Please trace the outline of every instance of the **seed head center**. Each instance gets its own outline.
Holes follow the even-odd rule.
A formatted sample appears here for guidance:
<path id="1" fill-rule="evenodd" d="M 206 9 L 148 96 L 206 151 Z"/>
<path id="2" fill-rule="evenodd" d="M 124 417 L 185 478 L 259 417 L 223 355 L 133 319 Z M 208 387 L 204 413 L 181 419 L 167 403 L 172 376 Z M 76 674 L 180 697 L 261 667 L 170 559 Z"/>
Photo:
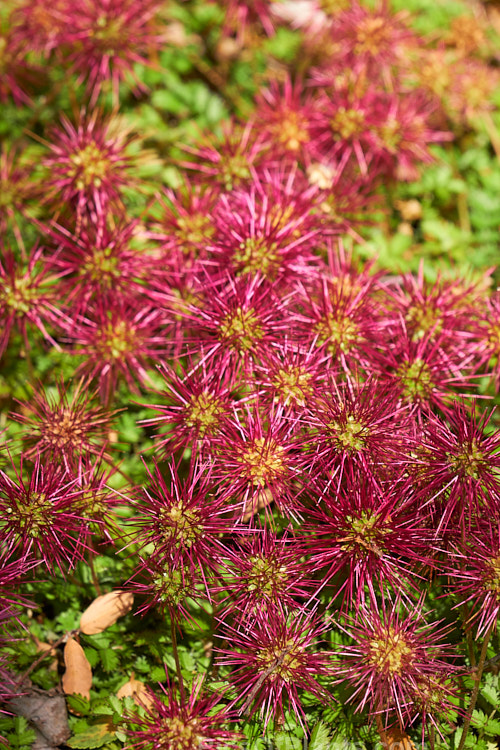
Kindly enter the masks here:
<path id="1" fill-rule="evenodd" d="M 380 52 L 380 50 L 387 46 L 389 39 L 389 33 L 387 20 L 381 17 L 371 17 L 363 20 L 358 26 L 356 33 L 356 40 L 355 51 L 357 55 L 368 54 L 375 56 Z"/>
<path id="2" fill-rule="evenodd" d="M 6 283 L 5 280 L 0 280 L 0 304 L 2 302 L 16 314 L 21 316 L 29 313 L 33 306 L 33 302 L 36 298 L 37 291 L 31 285 L 31 280 L 27 277 L 21 277 L 14 280 L 13 284 Z"/>
<path id="3" fill-rule="evenodd" d="M 266 680 L 272 682 L 279 680 L 289 683 L 294 682 L 296 671 L 301 669 L 303 662 L 303 650 L 300 644 L 288 641 L 281 644 L 272 644 L 260 649 L 257 653 L 257 663 L 263 671 L 273 668 Z"/>
<path id="4" fill-rule="evenodd" d="M 276 135 L 279 141 L 290 151 L 298 151 L 303 143 L 307 143 L 309 140 L 307 125 L 307 120 L 298 113 L 294 111 L 288 111 L 280 122 L 276 125 Z"/>
<path id="5" fill-rule="evenodd" d="M 96 340 L 96 348 L 106 357 L 112 360 L 120 360 L 124 354 L 135 351 L 137 346 L 137 336 L 135 328 L 126 321 L 122 320 L 113 324 L 110 322 L 98 330 Z"/>
<path id="6" fill-rule="evenodd" d="M 109 169 L 110 165 L 108 155 L 104 154 L 94 140 L 70 156 L 70 160 L 73 165 L 72 175 L 76 180 L 76 186 L 78 190 L 84 190 L 92 187 L 99 188 Z"/>
<path id="7" fill-rule="evenodd" d="M 243 449 L 239 457 L 239 461 L 242 465 L 245 474 L 252 482 L 255 486 L 264 487 L 277 481 L 283 477 L 286 471 L 285 454 L 284 448 L 277 443 L 274 439 L 268 440 L 263 437 L 256 439 Z"/>
<path id="8" fill-rule="evenodd" d="M 220 338 L 228 343 L 236 350 L 240 353 L 248 352 L 254 346 L 255 342 L 261 339 L 263 335 L 260 319 L 253 308 L 243 309 L 241 306 L 226 315 L 219 327 L 219 332 Z"/>
<path id="9" fill-rule="evenodd" d="M 408 400 L 413 402 L 428 399 L 431 394 L 434 387 L 431 371 L 426 363 L 420 359 L 416 359 L 412 362 L 408 362 L 404 363 L 397 369 L 396 373 L 400 380 L 402 386 L 403 394 Z"/>
<path id="10" fill-rule="evenodd" d="M 199 721 L 195 718 L 184 720 L 178 716 L 172 717 L 162 717 L 159 724 L 157 738 L 155 745 L 159 750 L 193 750 L 202 746 L 204 738 L 199 732 Z"/>
<path id="11" fill-rule="evenodd" d="M 448 456 L 450 463 L 455 470 L 461 474 L 476 480 L 480 479 L 482 467 L 489 466 L 484 454 L 479 447 L 476 439 L 472 439 L 470 445 L 455 454 L 450 453 Z"/>
<path id="12" fill-rule="evenodd" d="M 240 243 L 234 254 L 234 261 L 240 273 L 245 274 L 253 274 L 260 272 L 265 277 L 269 279 L 274 278 L 280 266 L 280 256 L 277 250 L 277 243 L 268 241 L 262 237 L 249 237 Z"/>
<path id="13" fill-rule="evenodd" d="M 352 415 L 348 415 L 345 420 L 335 420 L 328 425 L 333 441 L 340 450 L 345 450 L 352 454 L 363 450 L 366 446 L 366 441 L 370 433 L 369 428 Z"/>
<path id="14" fill-rule="evenodd" d="M 301 406 L 305 405 L 307 398 L 311 397 L 313 393 L 313 389 L 311 384 L 312 374 L 308 372 L 301 366 L 291 366 L 279 369 L 273 379 L 272 383 L 278 393 L 279 400 L 285 405 L 292 403 Z"/>
<path id="15" fill-rule="evenodd" d="M 500 554 L 486 561 L 486 572 L 484 580 L 484 588 L 489 591 L 493 592 L 499 601 L 500 599 Z"/>
<path id="16" fill-rule="evenodd" d="M 339 312 L 329 312 L 324 317 L 317 321 L 314 328 L 318 338 L 318 345 L 327 344 L 329 352 L 334 355 L 339 351 L 346 353 L 351 349 L 353 344 L 358 339 L 359 329 L 357 323 L 348 316 L 344 316 Z"/>
<path id="17" fill-rule="evenodd" d="M 28 496 L 17 499 L 15 509 L 9 509 L 9 517 L 10 522 L 15 522 L 20 530 L 28 532 L 32 538 L 42 537 L 53 524 L 53 507 L 50 498 L 44 493 L 31 492 Z"/>
<path id="18" fill-rule="evenodd" d="M 195 509 L 186 507 L 181 501 L 167 508 L 162 508 L 159 514 L 163 537 L 167 542 L 174 541 L 177 546 L 191 547 L 198 539 L 202 531 L 200 524 L 200 516 Z"/>
<path id="19" fill-rule="evenodd" d="M 381 636 L 372 639 L 369 644 L 368 657 L 370 661 L 380 674 L 387 674 L 392 677 L 395 675 L 402 675 L 413 659 L 414 652 L 412 648 L 406 641 L 403 635 L 395 631 L 394 627 L 389 627 L 387 631 Z"/>
<path id="20" fill-rule="evenodd" d="M 287 578 L 286 567 L 279 564 L 278 562 L 263 555 L 256 555 L 249 558 L 251 568 L 248 574 L 248 582 L 247 587 L 250 592 L 254 591 L 261 595 L 271 597 L 277 594 L 286 582 Z"/>
<path id="21" fill-rule="evenodd" d="M 345 140 L 353 139 L 361 135 L 366 128 L 364 114 L 358 110 L 340 107 L 330 121 L 331 128 L 334 134 Z"/>
<path id="22" fill-rule="evenodd" d="M 42 421 L 40 429 L 43 436 L 44 442 L 56 448 L 62 448 L 66 446 L 71 446 L 75 447 L 82 444 L 85 431 L 85 423 L 82 418 L 75 414 L 71 409 L 64 408 Z"/>
<path id="23" fill-rule="evenodd" d="M 204 437 L 208 433 L 213 432 L 219 423 L 221 414 L 223 413 L 223 405 L 220 399 L 215 395 L 207 390 L 205 390 L 200 393 L 192 396 L 189 402 L 185 407 L 185 423 L 187 427 L 195 429 L 200 437 Z"/>

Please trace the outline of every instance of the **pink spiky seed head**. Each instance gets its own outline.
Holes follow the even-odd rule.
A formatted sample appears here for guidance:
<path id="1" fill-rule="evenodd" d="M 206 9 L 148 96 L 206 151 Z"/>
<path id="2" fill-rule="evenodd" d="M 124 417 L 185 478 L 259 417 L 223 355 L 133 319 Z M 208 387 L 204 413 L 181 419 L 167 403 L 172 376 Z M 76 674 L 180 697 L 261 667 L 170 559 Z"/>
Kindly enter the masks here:
<path id="1" fill-rule="evenodd" d="M 81 559 L 85 550 L 88 533 L 87 520 L 76 511 L 75 504 L 82 494 L 74 478 L 64 472 L 57 466 L 44 464 L 38 455 L 32 468 L 27 469 L 27 462 L 21 461 L 20 467 L 13 466 L 14 479 L 5 472 L 0 470 L 0 508 L 2 517 L 1 536 L 6 549 L 14 549 L 24 556 L 31 554 L 42 561 L 51 572 L 57 565 L 63 572 L 73 566 L 77 559 Z"/>
<path id="2" fill-rule="evenodd" d="M 50 132 L 50 141 L 42 141 L 49 151 L 43 161 L 46 172 L 46 200 L 55 205 L 69 204 L 75 207 L 78 219 L 93 212 L 102 217 L 109 206 L 122 206 L 121 194 L 122 188 L 135 184 L 130 172 L 133 162 L 128 149 L 132 140 L 127 129 L 118 118 L 107 118 L 97 109 L 90 114 L 82 110 L 73 124 L 66 116 L 61 118 L 61 126 L 54 126 Z"/>
<path id="3" fill-rule="evenodd" d="M 348 700 L 357 702 L 357 711 L 367 707 L 373 717 L 377 714 L 387 722 L 392 715 L 396 715 L 400 726 L 405 727 L 415 719 L 421 709 L 422 699 L 422 685 L 431 680 L 446 680 L 456 669 L 451 660 L 455 655 L 448 644 L 443 644 L 442 639 L 448 629 L 426 621 L 423 610 L 423 599 L 408 612 L 402 605 L 401 600 L 397 598 L 378 607 L 373 603 L 369 609 L 361 607 L 354 618 L 349 618 L 352 624 L 344 630 L 352 639 L 352 645 L 345 646 L 339 653 L 341 661 L 337 669 L 338 674 L 355 689 Z M 443 703 L 443 709 L 448 708 L 447 704 Z"/>
<path id="4" fill-rule="evenodd" d="M 55 304 L 58 298 L 57 277 L 48 273 L 43 248 L 35 246 L 28 254 L 25 261 L 18 260 L 16 255 L 10 248 L 4 248 L 0 262 L 0 322 L 3 330 L 0 336 L 0 356 L 4 353 L 13 330 L 17 329 L 23 339 L 26 349 L 30 348 L 28 333 L 29 325 L 38 329 L 44 338 L 54 346 L 58 347 L 50 332 L 50 325 L 60 320 L 61 314 Z"/>
<path id="5" fill-rule="evenodd" d="M 187 698 L 179 697 L 178 692 L 169 682 L 166 686 L 159 684 L 163 695 L 157 695 L 148 687 L 142 713 L 126 716 L 127 726 L 127 743 L 125 747 L 131 750 L 198 750 L 203 747 L 222 748 L 229 750 L 236 750 L 240 743 L 241 734 L 229 728 L 235 717 L 226 709 L 221 707 L 221 694 L 204 694 L 202 690 L 202 680 L 198 679 L 193 682 L 191 691 Z"/>
<path id="6" fill-rule="evenodd" d="M 72 468 L 79 472 L 83 459 L 89 455 L 97 455 L 101 452 L 105 439 L 105 435 L 113 415 L 102 408 L 93 404 L 96 394 L 88 390 L 89 382 L 81 378 L 70 392 L 63 380 L 57 382 L 57 394 L 50 394 L 42 389 L 35 389 L 30 401 L 20 402 L 21 411 L 12 415 L 17 421 L 22 423 L 26 431 L 24 436 L 26 441 L 31 447 L 24 454 L 31 458 L 37 455 L 44 455 L 48 460 L 62 463 L 66 470 Z"/>

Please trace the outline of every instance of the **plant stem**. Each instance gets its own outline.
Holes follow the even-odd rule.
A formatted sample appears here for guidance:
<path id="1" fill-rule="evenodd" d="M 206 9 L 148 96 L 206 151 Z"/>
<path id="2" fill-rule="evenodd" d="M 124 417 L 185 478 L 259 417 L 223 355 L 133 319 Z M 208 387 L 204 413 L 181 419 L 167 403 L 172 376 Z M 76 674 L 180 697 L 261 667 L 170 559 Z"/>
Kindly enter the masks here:
<path id="1" fill-rule="evenodd" d="M 290 646 L 282 650 L 280 653 L 271 664 L 260 676 L 248 694 L 245 701 L 240 710 L 240 715 L 249 715 L 251 703 L 259 691 L 263 684 L 276 668 L 282 664 L 285 657 L 291 651 L 292 647 Z"/>
<path id="2" fill-rule="evenodd" d="M 431 725 L 430 729 L 429 740 L 430 750 L 435 750 L 435 729 L 434 725 Z"/>
<path id="3" fill-rule="evenodd" d="M 463 750 L 469 729 L 473 713 L 479 692 L 481 680 L 489 643 L 496 621 L 494 621 L 489 628 L 485 635 L 483 642 L 475 676 L 476 683 L 472 692 L 469 705 L 463 727 L 461 739 L 457 750 Z"/>
<path id="4" fill-rule="evenodd" d="M 182 674 L 178 651 L 177 642 L 175 623 L 174 619 L 171 614 L 170 620 L 171 628 L 171 632 L 172 648 L 175 661 L 181 701 L 184 707 L 186 704 L 186 699 Z"/>
<path id="5" fill-rule="evenodd" d="M 383 726 L 382 718 L 380 714 L 375 714 L 375 718 L 377 730 L 379 734 L 384 747 L 388 747 L 387 735 Z"/>
<path id="6" fill-rule="evenodd" d="M 469 611 L 468 607 L 465 603 L 462 608 L 463 625 L 464 627 L 470 663 L 472 669 L 476 668 L 476 661 L 474 649 L 474 644 L 472 638 L 472 633 L 470 628 L 468 625 Z"/>
<path id="7" fill-rule="evenodd" d="M 483 121 L 486 127 L 487 132 L 494 150 L 496 154 L 498 160 L 500 161 L 500 137 L 498 131 L 492 118 L 490 112 L 483 112 Z"/>
<path id="8" fill-rule="evenodd" d="M 55 650 L 60 644 L 64 642 L 70 637 L 79 632 L 79 628 L 66 633 L 62 636 L 56 641 L 52 644 L 50 644 L 50 648 L 44 651 L 30 666 L 19 678 L 15 683 L 20 686 L 45 658 Z"/>
<path id="9" fill-rule="evenodd" d="M 93 555 L 94 551 L 96 553 L 93 546 L 90 541 L 90 547 L 92 551 L 88 558 L 88 562 L 89 566 L 94 587 L 96 591 L 98 596 L 102 596 L 102 592 L 96 572 L 94 564 Z"/>

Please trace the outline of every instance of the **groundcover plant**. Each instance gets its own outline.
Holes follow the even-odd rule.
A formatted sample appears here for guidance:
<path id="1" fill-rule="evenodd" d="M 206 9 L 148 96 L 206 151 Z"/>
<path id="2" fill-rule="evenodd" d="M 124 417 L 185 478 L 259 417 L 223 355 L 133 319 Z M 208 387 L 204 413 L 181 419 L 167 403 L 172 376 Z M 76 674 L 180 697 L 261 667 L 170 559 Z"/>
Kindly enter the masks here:
<path id="1" fill-rule="evenodd" d="M 4 0 L 0 8 L 0 741 L 9 749 L 265 750 L 496 749 L 500 738 L 500 431 L 496 408 L 500 383 L 500 312 L 498 252 L 500 217 L 500 13 L 494 4 L 455 1 L 261 0 Z"/>

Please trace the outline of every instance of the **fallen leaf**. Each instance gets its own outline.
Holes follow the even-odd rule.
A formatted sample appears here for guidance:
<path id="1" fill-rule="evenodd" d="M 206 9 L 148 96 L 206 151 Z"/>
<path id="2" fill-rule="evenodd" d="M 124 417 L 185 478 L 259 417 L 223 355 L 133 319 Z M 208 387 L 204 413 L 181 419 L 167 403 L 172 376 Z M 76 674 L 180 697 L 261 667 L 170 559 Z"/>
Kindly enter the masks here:
<path id="1" fill-rule="evenodd" d="M 184 47 L 190 44 L 196 43 L 200 41 L 200 37 L 193 34 L 187 34 L 184 25 L 176 20 L 166 25 L 163 34 L 163 40 L 169 44 L 178 47 Z"/>
<path id="2" fill-rule="evenodd" d="M 92 684 L 92 674 L 91 667 L 80 644 L 73 638 L 69 638 L 65 646 L 64 653 L 64 659 L 66 670 L 62 678 L 62 683 L 63 689 L 66 694 L 79 694 L 88 699 L 90 698 L 90 688 Z"/>
<path id="3" fill-rule="evenodd" d="M 77 733 L 66 743 L 70 748 L 83 749 L 99 748 L 115 739 L 116 733 L 116 729 L 109 718 L 103 717 L 98 719 L 92 724 L 82 731 Z"/>
<path id="4" fill-rule="evenodd" d="M 146 707 L 152 704 L 153 702 L 147 689 L 145 684 L 139 680 L 136 680 L 133 675 L 129 680 L 120 687 L 116 694 L 117 698 L 132 697 L 135 702 Z"/>
<path id="5" fill-rule="evenodd" d="M 29 687 L 24 694 L 13 699 L 7 704 L 10 711 L 29 720 L 41 736 L 36 741 L 42 747 L 45 740 L 45 747 L 58 746 L 64 743 L 70 735 L 66 705 L 64 697 L 53 690 L 45 691 L 35 687 Z"/>
<path id="6" fill-rule="evenodd" d="M 213 641 L 211 640 L 204 640 L 203 643 L 203 652 L 205 657 L 209 659 L 213 658 L 212 657 L 213 647 Z"/>
<path id="7" fill-rule="evenodd" d="M 80 622 L 80 631 L 87 635 L 92 635 L 100 633 L 112 625 L 122 616 L 128 613 L 132 609 L 134 598 L 131 592 L 113 591 L 96 598 L 85 611 L 82 615 Z"/>
<path id="8" fill-rule="evenodd" d="M 42 733 L 35 729 L 35 740 L 32 746 L 31 745 L 31 750 L 59 750 L 60 746 L 58 745 L 54 745 L 47 740 Z"/>
<path id="9" fill-rule="evenodd" d="M 422 218 L 422 205 L 417 199 L 405 200 L 407 201 L 400 200 L 396 200 L 394 204 L 397 209 L 401 214 L 402 217 L 405 222 L 413 222 Z"/>
<path id="10" fill-rule="evenodd" d="M 242 521 L 245 522 L 249 521 L 258 511 L 270 505 L 273 501 L 273 495 L 269 489 L 260 490 L 260 491 L 246 502 L 243 509 Z"/>
<path id="11" fill-rule="evenodd" d="M 53 650 L 52 646 L 49 644 L 39 640 L 37 637 L 33 637 L 33 639 L 39 652 L 47 653 Z M 47 668 L 51 671 L 56 671 L 58 667 L 58 662 L 57 657 L 55 657 L 48 663 Z"/>
<path id="12" fill-rule="evenodd" d="M 217 59 L 223 61 L 233 60 L 238 57 L 241 51 L 241 43 L 232 37 L 222 36 L 219 39 L 216 45 L 215 52 Z"/>
<path id="13" fill-rule="evenodd" d="M 387 745 L 387 750 L 417 750 L 415 745 L 407 734 L 396 728 L 386 731 Z"/>

